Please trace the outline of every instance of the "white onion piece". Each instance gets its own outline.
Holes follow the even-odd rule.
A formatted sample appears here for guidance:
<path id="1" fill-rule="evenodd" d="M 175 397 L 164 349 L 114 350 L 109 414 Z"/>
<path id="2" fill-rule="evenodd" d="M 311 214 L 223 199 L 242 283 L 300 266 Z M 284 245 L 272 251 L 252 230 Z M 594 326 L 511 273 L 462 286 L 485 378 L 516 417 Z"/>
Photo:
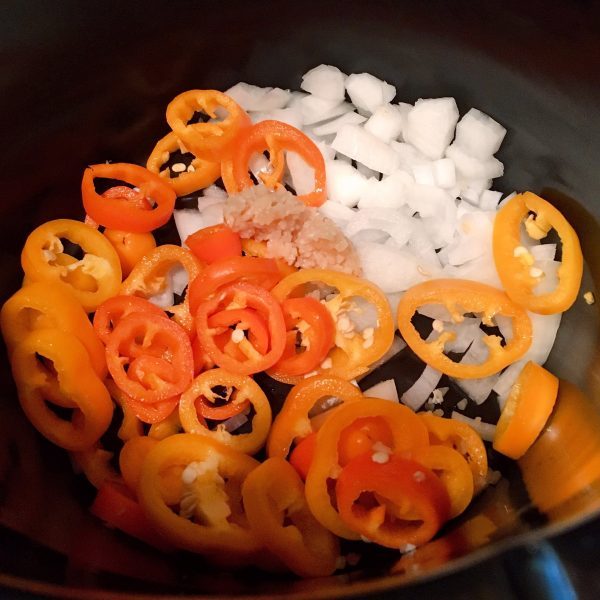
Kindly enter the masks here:
<path id="1" fill-rule="evenodd" d="M 371 208 L 381 208 L 396 209 L 406 205 L 408 189 L 413 185 L 414 181 L 410 174 L 400 170 L 398 170 L 393 173 L 385 177 L 380 181 L 375 178 L 368 179 L 366 184 L 362 190 L 361 196 L 358 205 L 358 209 Z"/>
<path id="2" fill-rule="evenodd" d="M 400 168 L 410 172 L 413 166 L 425 164 L 429 164 L 431 160 L 423 154 L 416 148 L 410 144 L 405 142 L 398 142 L 392 141 L 390 145 L 391 147 L 399 157 Z"/>
<path id="3" fill-rule="evenodd" d="M 272 88 L 268 87 L 264 88 L 241 82 L 228 89 L 225 93 L 243 108 L 247 111 L 265 111 L 283 108 L 290 100 L 290 92 L 279 88 Z"/>
<path id="4" fill-rule="evenodd" d="M 204 189 L 202 195 L 203 199 L 206 198 L 225 200 L 229 197 L 226 191 L 216 185 L 213 184 Z M 200 211 L 202 209 L 199 207 Z M 199 201 L 201 200 L 199 197 Z"/>
<path id="5" fill-rule="evenodd" d="M 456 184 L 456 173 L 454 164 L 450 159 L 442 158 L 431 163 L 435 182 L 435 185 L 445 189 L 453 188 Z"/>
<path id="6" fill-rule="evenodd" d="M 532 246 L 528 249 L 536 261 L 554 261 L 556 254 L 557 244 L 539 244 Z"/>
<path id="7" fill-rule="evenodd" d="M 362 229 L 352 236 L 348 236 L 354 245 L 365 243 L 374 243 L 390 245 L 389 243 L 392 238 L 390 238 L 389 234 L 384 231 L 376 229 Z"/>
<path id="8" fill-rule="evenodd" d="M 322 136 L 335 135 L 344 124 L 353 124 L 357 125 L 365 122 L 367 118 L 355 112 L 348 112 L 334 119 L 316 127 L 313 130 L 313 134 L 317 136 Z"/>
<path id="9" fill-rule="evenodd" d="M 551 351 L 554 344 L 561 319 L 563 313 L 558 313 L 550 315 L 544 315 L 528 312 L 532 325 L 533 333 L 531 346 L 522 360 L 531 360 L 541 365 L 545 363 Z"/>
<path id="10" fill-rule="evenodd" d="M 373 282 L 385 293 L 404 291 L 427 278 L 421 271 L 418 259 L 407 250 L 398 250 L 379 244 L 365 243 L 356 246 L 356 250 L 361 261 L 364 278 Z"/>
<path id="11" fill-rule="evenodd" d="M 356 216 L 356 212 L 344 205 L 329 199 L 319 207 L 319 211 L 325 216 L 333 221 L 337 225 L 343 229 L 346 223 L 352 220 Z"/>
<path id="12" fill-rule="evenodd" d="M 484 180 L 493 179 L 502 176 L 504 172 L 504 166 L 499 160 L 493 157 L 484 160 L 480 160 L 468 155 L 456 144 L 452 144 L 446 150 L 445 155 L 454 162 L 457 172 L 460 176 L 466 179 Z"/>
<path id="13" fill-rule="evenodd" d="M 235 431 L 241 427 L 249 421 L 247 415 L 242 412 L 231 417 L 221 422 L 221 424 L 227 432 L 231 433 Z"/>
<path id="14" fill-rule="evenodd" d="M 352 237 L 362 230 L 376 230 L 383 231 L 391 236 L 399 247 L 406 245 L 412 234 L 412 219 L 400 212 L 382 208 L 380 209 L 366 209 L 360 210 L 356 213 L 356 217 L 349 223 L 345 229 L 345 233 L 348 237 Z"/>
<path id="15" fill-rule="evenodd" d="M 487 189 L 482 191 L 479 200 L 479 205 L 482 210 L 491 210 L 495 211 L 499 203 L 503 193 Z"/>
<path id="16" fill-rule="evenodd" d="M 353 104 L 357 107 L 369 113 L 373 113 L 379 106 L 392 101 L 396 94 L 396 88 L 386 82 L 379 79 L 368 73 L 362 73 L 360 74 L 351 74 L 346 81 L 346 90 Z"/>
<path id="17" fill-rule="evenodd" d="M 501 410 L 503 408 L 513 385 L 516 381 L 523 368 L 526 363 L 523 359 L 512 364 L 505 369 L 499 377 L 494 386 L 493 389 L 498 395 L 498 403 Z"/>
<path id="18" fill-rule="evenodd" d="M 453 137 L 459 114 L 454 98 L 439 98 L 435 99 L 419 99 L 408 114 L 406 128 L 403 132 L 404 139 L 413 145 L 421 152 L 431 159 L 436 160 L 442 158 Z"/>
<path id="19" fill-rule="evenodd" d="M 203 227 L 209 227 L 220 224 L 224 222 L 224 216 L 223 211 L 224 207 L 224 203 L 219 204 L 215 203 L 204 209 L 201 214 L 204 223 Z"/>
<path id="20" fill-rule="evenodd" d="M 402 130 L 403 119 L 401 111 L 397 105 L 383 104 L 375 110 L 364 126 L 365 129 L 387 144 L 397 138 L 400 134 Z"/>
<path id="21" fill-rule="evenodd" d="M 489 396 L 500 377 L 496 374 L 484 378 L 472 379 L 455 379 L 456 384 L 468 395 L 470 399 L 474 401 L 478 405 L 482 404 Z"/>
<path id="22" fill-rule="evenodd" d="M 199 211 L 195 209 L 179 209 L 173 211 L 174 222 L 182 245 L 186 246 L 184 243 L 188 236 L 194 233 L 205 226 L 204 221 Z"/>
<path id="23" fill-rule="evenodd" d="M 448 322 L 451 320 L 451 316 L 447 308 L 440 304 L 425 304 L 418 307 L 417 310 L 418 313 L 435 320 L 435 319 Z"/>
<path id="24" fill-rule="evenodd" d="M 260 174 L 267 173 L 271 170 L 270 163 L 269 159 L 262 153 L 255 153 L 249 158 L 248 166 L 251 172 L 256 179 L 260 182 Z"/>
<path id="25" fill-rule="evenodd" d="M 476 339 L 479 339 L 483 334 L 480 328 L 481 320 L 480 318 L 465 317 L 461 323 L 450 323 L 444 325 L 444 331 L 450 331 L 456 333 L 456 338 L 450 341 L 445 344 L 445 351 L 460 353 L 466 352 Z"/>
<path id="26" fill-rule="evenodd" d="M 388 300 L 392 314 L 394 317 L 397 315 L 398 307 L 400 300 L 404 293 L 402 292 L 396 292 L 394 293 L 387 293 L 386 296 Z"/>
<path id="27" fill-rule="evenodd" d="M 345 92 L 345 84 L 347 76 L 336 67 L 322 64 L 305 73 L 302 77 L 301 89 L 314 95 L 320 98 L 339 102 L 344 100 Z"/>
<path id="28" fill-rule="evenodd" d="M 535 263 L 535 267 L 541 269 L 543 273 L 543 275 L 538 284 L 534 286 L 533 291 L 535 295 L 539 295 L 553 292 L 556 288 L 559 282 L 558 275 L 558 271 L 561 265 L 558 261 L 549 260 L 547 261 L 540 261 Z M 535 246 L 534 248 L 541 247 L 539 246 Z"/>
<path id="29" fill-rule="evenodd" d="M 421 375 L 417 380 L 401 397 L 401 402 L 415 411 L 419 410 L 431 395 L 442 377 L 442 373 L 427 365 Z"/>
<path id="30" fill-rule="evenodd" d="M 501 314 L 494 315 L 494 321 L 500 331 L 503 338 L 507 341 L 511 340 L 513 335 L 512 318 Z"/>
<path id="31" fill-rule="evenodd" d="M 467 262 L 457 267 L 450 265 L 444 267 L 443 272 L 445 277 L 452 277 L 462 279 L 469 279 L 481 282 L 499 288 L 503 288 L 497 272 L 494 261 L 492 256 L 485 255 L 481 257 Z"/>
<path id="32" fill-rule="evenodd" d="M 381 382 L 364 391 L 363 396 L 378 398 L 395 402 L 399 402 L 399 398 L 394 378 Z"/>
<path id="33" fill-rule="evenodd" d="M 353 159 L 378 172 L 388 175 L 392 173 L 400 167 L 400 160 L 396 152 L 383 142 L 359 125 L 345 124 L 338 132 L 331 146 L 337 151 Z"/>
<path id="34" fill-rule="evenodd" d="M 367 167 L 361 163 L 357 161 L 356 166 L 357 170 L 365 177 L 368 179 L 371 178 L 375 178 L 379 181 L 380 174 L 376 171 Z"/>
<path id="35" fill-rule="evenodd" d="M 492 442 L 494 438 L 496 430 L 496 426 L 492 424 L 482 422 L 479 417 L 473 419 L 462 414 L 456 411 L 452 411 L 451 416 L 452 419 L 465 423 L 477 432 L 484 441 Z"/>
<path id="36" fill-rule="evenodd" d="M 506 133 L 506 129 L 489 116 L 476 109 L 472 108 L 461 118 L 456 127 L 456 138 L 455 143 L 469 155 L 482 160 L 490 157 L 498 151 Z"/>
<path id="37" fill-rule="evenodd" d="M 315 175 L 314 168 L 309 165 L 300 155 L 294 152 L 288 151 L 286 154 L 286 164 L 290 175 L 292 186 L 297 195 L 301 195 L 311 193 L 315 188 Z"/>
<path id="38" fill-rule="evenodd" d="M 326 168 L 327 182 L 327 195 L 329 199 L 349 207 L 356 206 L 360 198 L 367 181 L 365 177 L 355 168 L 349 163 L 339 160 L 330 160 L 325 163 Z"/>
<path id="39" fill-rule="evenodd" d="M 435 272 L 439 271 L 442 267 L 438 253 L 436 253 L 434 245 L 430 238 L 426 234 L 421 220 L 417 218 L 413 218 L 413 229 L 411 237 L 408 243 L 409 248 L 422 262 L 425 270 L 431 270 Z"/>
<path id="40" fill-rule="evenodd" d="M 447 191 L 435 186 L 414 184 L 408 190 L 407 198 L 409 206 L 414 212 L 418 212 L 422 218 L 431 217 L 435 217 L 438 222 L 445 219 L 451 221 L 453 231 L 456 220 L 456 206 L 454 200 Z"/>
<path id="41" fill-rule="evenodd" d="M 187 286 L 189 282 L 189 277 L 186 269 L 181 265 L 176 265 L 169 271 L 169 276 L 170 284 L 174 294 L 181 295 Z"/>
<path id="42" fill-rule="evenodd" d="M 214 195 L 216 196 L 203 196 L 198 198 L 198 209 L 200 213 L 201 213 L 211 206 L 221 204 L 227 199 L 227 196 L 224 198 Z"/>
<path id="43" fill-rule="evenodd" d="M 433 163 L 430 162 L 417 165 L 413 165 L 411 170 L 415 181 L 418 185 L 436 186 L 436 182 L 433 167 Z"/>
<path id="44" fill-rule="evenodd" d="M 309 95 L 299 100 L 299 107 L 302 112 L 303 121 L 305 125 L 310 125 L 338 117 L 343 114 L 354 110 L 354 106 L 351 103 L 328 100 L 323 99 L 313 95 Z"/>
<path id="45" fill-rule="evenodd" d="M 173 288 L 172 290 L 170 279 L 167 277 L 165 280 L 165 288 L 160 292 L 148 298 L 148 301 L 157 306 L 164 309 L 168 307 L 173 306 L 175 300 L 174 297 Z"/>
<path id="46" fill-rule="evenodd" d="M 252 123 L 256 123 L 267 120 L 275 120 L 284 122 L 298 129 L 301 129 L 304 123 L 303 114 L 299 106 L 294 107 L 280 108 L 275 110 L 249 113 Z"/>

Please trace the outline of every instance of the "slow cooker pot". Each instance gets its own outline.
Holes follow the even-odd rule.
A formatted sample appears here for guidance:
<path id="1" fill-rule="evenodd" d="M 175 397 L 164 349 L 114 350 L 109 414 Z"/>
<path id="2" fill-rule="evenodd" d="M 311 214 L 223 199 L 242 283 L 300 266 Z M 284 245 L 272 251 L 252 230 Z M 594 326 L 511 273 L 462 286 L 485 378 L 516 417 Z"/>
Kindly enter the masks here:
<path id="1" fill-rule="evenodd" d="M 334 64 L 346 72 L 369 72 L 395 84 L 402 101 L 413 102 L 420 97 L 454 96 L 462 112 L 474 105 L 509 128 L 499 156 L 507 171 L 494 188 L 503 191 L 532 190 L 556 204 L 580 233 L 586 264 L 582 291 L 594 291 L 600 276 L 600 171 L 597 162 L 600 151 L 600 12 L 593 2 L 487 2 L 276 2 L 258 4 L 231 0 L 225 3 L 148 1 L 144 3 L 4 2 L 0 10 L 1 111 L 3 145 L 0 238 L 2 302 L 20 286 L 19 252 L 28 233 L 42 222 L 56 217 L 82 217 L 79 186 L 84 166 L 107 160 L 144 163 L 155 140 L 167 131 L 163 110 L 173 95 L 190 88 L 226 89 L 238 81 L 298 89 L 301 74 L 319 63 Z M 547 367 L 561 378 L 561 401 L 578 403 L 580 418 L 566 428 L 556 410 L 527 459 L 518 463 L 493 458 L 504 478 L 475 501 L 464 517 L 443 532 L 441 539 L 415 552 L 409 561 L 370 549 L 356 568 L 328 578 L 303 581 L 249 570 L 229 571 L 209 567 L 197 556 L 164 557 L 103 526 L 86 512 L 93 492 L 72 470 L 67 455 L 38 436 L 20 411 L 4 350 L 1 359 L 2 397 L 0 404 L 0 581 L 2 597 L 143 598 L 192 597 L 282 598 L 413 597 L 438 594 L 447 597 L 600 597 L 600 487 L 592 470 L 570 496 L 552 487 L 552 452 L 566 453 L 576 467 L 588 464 L 600 451 L 600 385 L 598 355 L 598 309 L 580 299 L 565 316 Z M 408 385 L 418 375 L 413 357 L 403 353 L 371 377 L 370 382 L 392 376 Z M 472 524 L 492 523 L 492 529 L 479 529 Z M 583 450 L 576 440 L 589 440 Z"/>

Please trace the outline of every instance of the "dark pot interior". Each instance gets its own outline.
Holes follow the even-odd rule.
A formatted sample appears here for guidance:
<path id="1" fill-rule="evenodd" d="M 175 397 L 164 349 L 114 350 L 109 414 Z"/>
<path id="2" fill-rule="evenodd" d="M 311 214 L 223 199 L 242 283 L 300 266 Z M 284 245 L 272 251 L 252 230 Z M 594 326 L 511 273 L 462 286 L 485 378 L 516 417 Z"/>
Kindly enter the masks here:
<path id="1" fill-rule="evenodd" d="M 88 3 L 4 2 L 0 8 L 1 111 L 3 142 L 0 252 L 3 302 L 20 284 L 19 252 L 28 233 L 43 221 L 60 217 L 82 217 L 79 180 L 85 165 L 106 160 L 144 163 L 156 139 L 168 131 L 163 112 L 172 96 L 191 87 L 224 89 L 239 81 L 298 89 L 301 73 L 324 61 L 349 73 L 368 71 L 397 85 L 399 99 L 412 103 L 420 97 L 454 96 L 462 112 L 475 106 L 505 125 L 509 132 L 499 155 L 507 172 L 494 188 L 502 191 L 531 190 L 554 202 L 578 229 L 587 263 L 582 291 L 595 290 L 600 278 L 600 172 L 596 166 L 600 151 L 600 30 L 600 14 L 593 2 L 523 3 L 286 2 L 255 4 L 230 2 L 220 4 L 200 2 Z M 129 592 L 163 595 L 294 597 L 339 597 L 374 594 L 380 597 L 403 585 L 405 597 L 441 593 L 453 596 L 545 597 L 547 578 L 535 565 L 544 560 L 568 573 L 571 544 L 579 540 L 579 564 L 569 584 L 598 598 L 600 591 L 584 579 L 600 569 L 593 533 L 599 531 L 600 487 L 592 488 L 549 514 L 542 514 L 529 499 L 517 464 L 496 461 L 506 480 L 477 499 L 462 523 L 482 514 L 499 525 L 489 541 L 471 541 L 451 553 L 416 556 L 417 567 L 402 570 L 388 553 L 374 553 L 356 571 L 321 580 L 305 581 L 247 571 L 233 573 L 207 567 L 198 556 L 165 558 L 102 526 L 85 512 L 92 491 L 72 473 L 67 455 L 38 436 L 21 415 L 5 355 L 0 358 L 2 389 L 0 416 L 0 578 L 3 598 L 19 591 L 63 597 L 117 598 Z M 598 359 L 598 309 L 580 299 L 565 317 L 547 368 L 585 391 L 594 428 L 600 394 Z M 418 374 L 406 354 L 387 371 L 414 380 Z"/>

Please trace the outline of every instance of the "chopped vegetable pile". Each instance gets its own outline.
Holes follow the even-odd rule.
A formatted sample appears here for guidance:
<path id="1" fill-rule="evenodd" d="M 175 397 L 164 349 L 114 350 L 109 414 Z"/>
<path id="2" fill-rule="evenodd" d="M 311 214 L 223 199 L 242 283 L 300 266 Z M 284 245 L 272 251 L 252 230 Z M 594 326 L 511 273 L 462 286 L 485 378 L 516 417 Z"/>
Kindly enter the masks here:
<path id="1" fill-rule="evenodd" d="M 484 440 L 513 460 L 524 456 L 542 431 L 557 399 L 558 380 L 541 366 L 551 348 L 561 315 L 578 296 L 584 262 L 576 233 L 556 207 L 529 191 L 506 198 L 496 213 L 500 195 L 487 189 L 504 168 L 495 157 L 506 130 L 488 116 L 473 109 L 461 119 L 451 97 L 392 105 L 396 88 L 366 73 L 349 75 L 323 64 L 304 75 L 301 93 L 239 84 L 227 91 L 193 90 L 180 94 L 167 106 L 168 133 L 151 152 L 146 167 L 122 163 L 93 164 L 84 170 L 81 191 L 86 220 L 59 219 L 39 225 L 28 237 L 22 250 L 23 286 L 3 305 L 0 318 L 21 406 L 34 427 L 51 442 L 67 450 L 98 492 L 90 511 L 104 522 L 167 553 L 181 548 L 221 563 L 286 569 L 302 577 L 328 576 L 346 564 L 343 540 L 361 540 L 405 553 L 432 540 L 447 521 L 461 514 L 491 480 Z M 363 393 L 355 382 L 381 364 L 401 343 L 396 332 L 425 365 L 422 376 L 399 400 L 394 382 L 384 382 Z M 437 387 L 443 374 L 452 377 L 470 398 L 481 404 L 494 389 L 504 407 L 497 427 L 453 412 L 454 419 L 438 416 L 445 390 Z M 255 378 L 259 373 L 290 386 L 281 408 L 273 406 Z M 175 221 L 182 245 L 157 245 L 152 232 Z M 561 262 L 555 261 L 556 244 L 539 244 L 553 228 L 561 240 Z M 175 209 L 177 197 L 198 195 L 198 209 Z M 105 447 L 116 410 L 118 449 Z M 538 287 L 547 274 L 540 266 L 554 263 L 555 285 Z M 178 151 L 188 162 L 171 162 Z"/>

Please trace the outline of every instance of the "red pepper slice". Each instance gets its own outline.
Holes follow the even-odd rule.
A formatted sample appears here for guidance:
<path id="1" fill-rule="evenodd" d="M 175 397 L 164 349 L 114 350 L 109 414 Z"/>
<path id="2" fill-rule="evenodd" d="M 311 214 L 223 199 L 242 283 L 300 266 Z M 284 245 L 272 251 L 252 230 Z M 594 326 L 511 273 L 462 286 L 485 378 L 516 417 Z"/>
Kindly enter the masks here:
<path id="1" fill-rule="evenodd" d="M 125 395 L 123 399 L 124 403 L 139 420 L 145 423 L 150 424 L 158 423 L 163 421 L 173 413 L 177 406 L 179 401 L 179 396 L 158 402 L 150 403 L 140 401 Z"/>
<path id="2" fill-rule="evenodd" d="M 218 261 L 208 266 L 198 274 L 189 286 L 188 292 L 190 311 L 194 315 L 200 304 L 211 297 L 219 288 L 237 281 L 247 281 L 270 290 L 280 281 L 282 276 L 277 266 L 276 261 L 272 259 L 241 256 L 237 256 Z"/>
<path id="3" fill-rule="evenodd" d="M 233 326 L 237 329 L 248 332 L 248 336 L 250 341 L 257 351 L 264 355 L 268 351 L 269 343 L 269 331 L 267 325 L 264 320 L 256 311 L 247 308 L 245 309 L 230 309 L 218 312 L 210 316 L 208 323 L 209 327 L 214 329 L 223 328 L 224 331 L 229 331 L 229 339 L 232 332 L 228 329 Z"/>
<path id="4" fill-rule="evenodd" d="M 93 323 L 94 328 L 98 336 L 106 346 L 112 332 L 121 319 L 130 314 L 135 312 L 140 313 L 149 313 L 168 318 L 164 311 L 155 305 L 140 297 L 134 296 L 121 295 L 110 298 L 100 305 L 94 314 Z"/>
<path id="5" fill-rule="evenodd" d="M 106 483 L 99 489 L 96 497 L 90 509 L 91 513 L 106 523 L 142 541 L 162 550 L 171 549 L 153 528 L 150 521 L 146 517 L 138 503 L 130 496 L 125 487 L 110 483 Z"/>
<path id="6" fill-rule="evenodd" d="M 285 346 L 285 324 L 280 306 L 268 291 L 258 286 L 247 283 L 241 282 L 229 286 L 218 292 L 214 298 L 201 304 L 196 315 L 197 335 L 201 345 L 210 357 L 217 365 L 237 374 L 248 375 L 266 370 L 278 361 L 282 354 Z M 246 356 L 246 360 L 239 360 L 222 351 L 215 342 L 215 336 L 222 333 L 222 329 L 209 326 L 211 316 L 227 308 L 232 302 L 237 307 L 253 309 L 266 320 L 268 326 L 270 350 L 263 354 L 253 347 L 249 340 L 244 339 L 239 342 L 240 348 Z"/>
<path id="7" fill-rule="evenodd" d="M 171 320 L 149 313 L 131 313 L 120 321 L 113 331 L 106 347 L 107 365 L 113 380 L 128 396 L 143 402 L 157 402 L 171 398 L 184 391 L 193 378 L 193 356 L 190 341 L 184 329 Z M 139 376 L 144 371 L 144 377 Z"/>
<path id="8" fill-rule="evenodd" d="M 388 461 L 382 464 L 374 462 L 370 453 L 355 458 L 342 469 L 336 484 L 336 495 L 338 510 L 343 520 L 349 527 L 370 540 L 387 547 L 401 550 L 410 545 L 418 546 L 431 540 L 450 515 L 450 502 L 445 487 L 433 472 L 414 461 L 391 455 Z"/>
<path id="9" fill-rule="evenodd" d="M 291 343 L 281 360 L 274 366 L 272 371 L 275 377 L 302 375 L 309 373 L 319 367 L 335 343 L 336 330 L 335 325 L 330 313 L 324 305 L 314 298 L 308 297 L 301 298 L 287 298 L 281 303 L 288 333 L 288 339 Z M 303 352 L 296 352 L 296 331 L 301 332 L 302 338 L 301 345 Z"/>
<path id="10" fill-rule="evenodd" d="M 172 188 L 159 177 L 141 166 L 125 163 L 91 165 L 84 172 L 82 183 L 82 194 L 84 207 L 88 215 L 98 224 L 113 229 L 138 233 L 145 233 L 153 230 L 165 224 L 170 218 L 174 208 L 176 195 Z M 148 199 L 156 205 L 150 210 L 136 202 L 130 202 L 129 193 L 115 198 L 101 195 L 96 192 L 94 182 L 95 178 L 105 178 L 121 180 L 134 185 L 140 189 L 144 199 Z"/>
<path id="11" fill-rule="evenodd" d="M 224 224 L 220 224 L 214 226 L 201 229 L 192 234 L 186 238 L 185 243 L 196 257 L 204 263 L 210 264 L 223 259 L 242 255 L 242 242 L 239 234 Z"/>
<path id="12" fill-rule="evenodd" d="M 309 206 L 320 206 L 326 201 L 326 176 L 324 159 L 319 149 L 304 133 L 292 126 L 276 120 L 265 120 L 254 125 L 240 137 L 233 153 L 231 163 L 222 166 L 222 176 L 228 193 L 233 194 L 254 185 L 249 173 L 248 165 L 252 156 L 257 153 L 269 152 L 272 169 L 269 173 L 260 175 L 263 183 L 269 187 L 273 188 L 279 185 L 283 175 L 285 166 L 284 151 L 291 151 L 300 155 L 306 163 L 314 169 L 315 185 L 313 191 L 307 194 L 299 195 L 297 198 Z"/>

